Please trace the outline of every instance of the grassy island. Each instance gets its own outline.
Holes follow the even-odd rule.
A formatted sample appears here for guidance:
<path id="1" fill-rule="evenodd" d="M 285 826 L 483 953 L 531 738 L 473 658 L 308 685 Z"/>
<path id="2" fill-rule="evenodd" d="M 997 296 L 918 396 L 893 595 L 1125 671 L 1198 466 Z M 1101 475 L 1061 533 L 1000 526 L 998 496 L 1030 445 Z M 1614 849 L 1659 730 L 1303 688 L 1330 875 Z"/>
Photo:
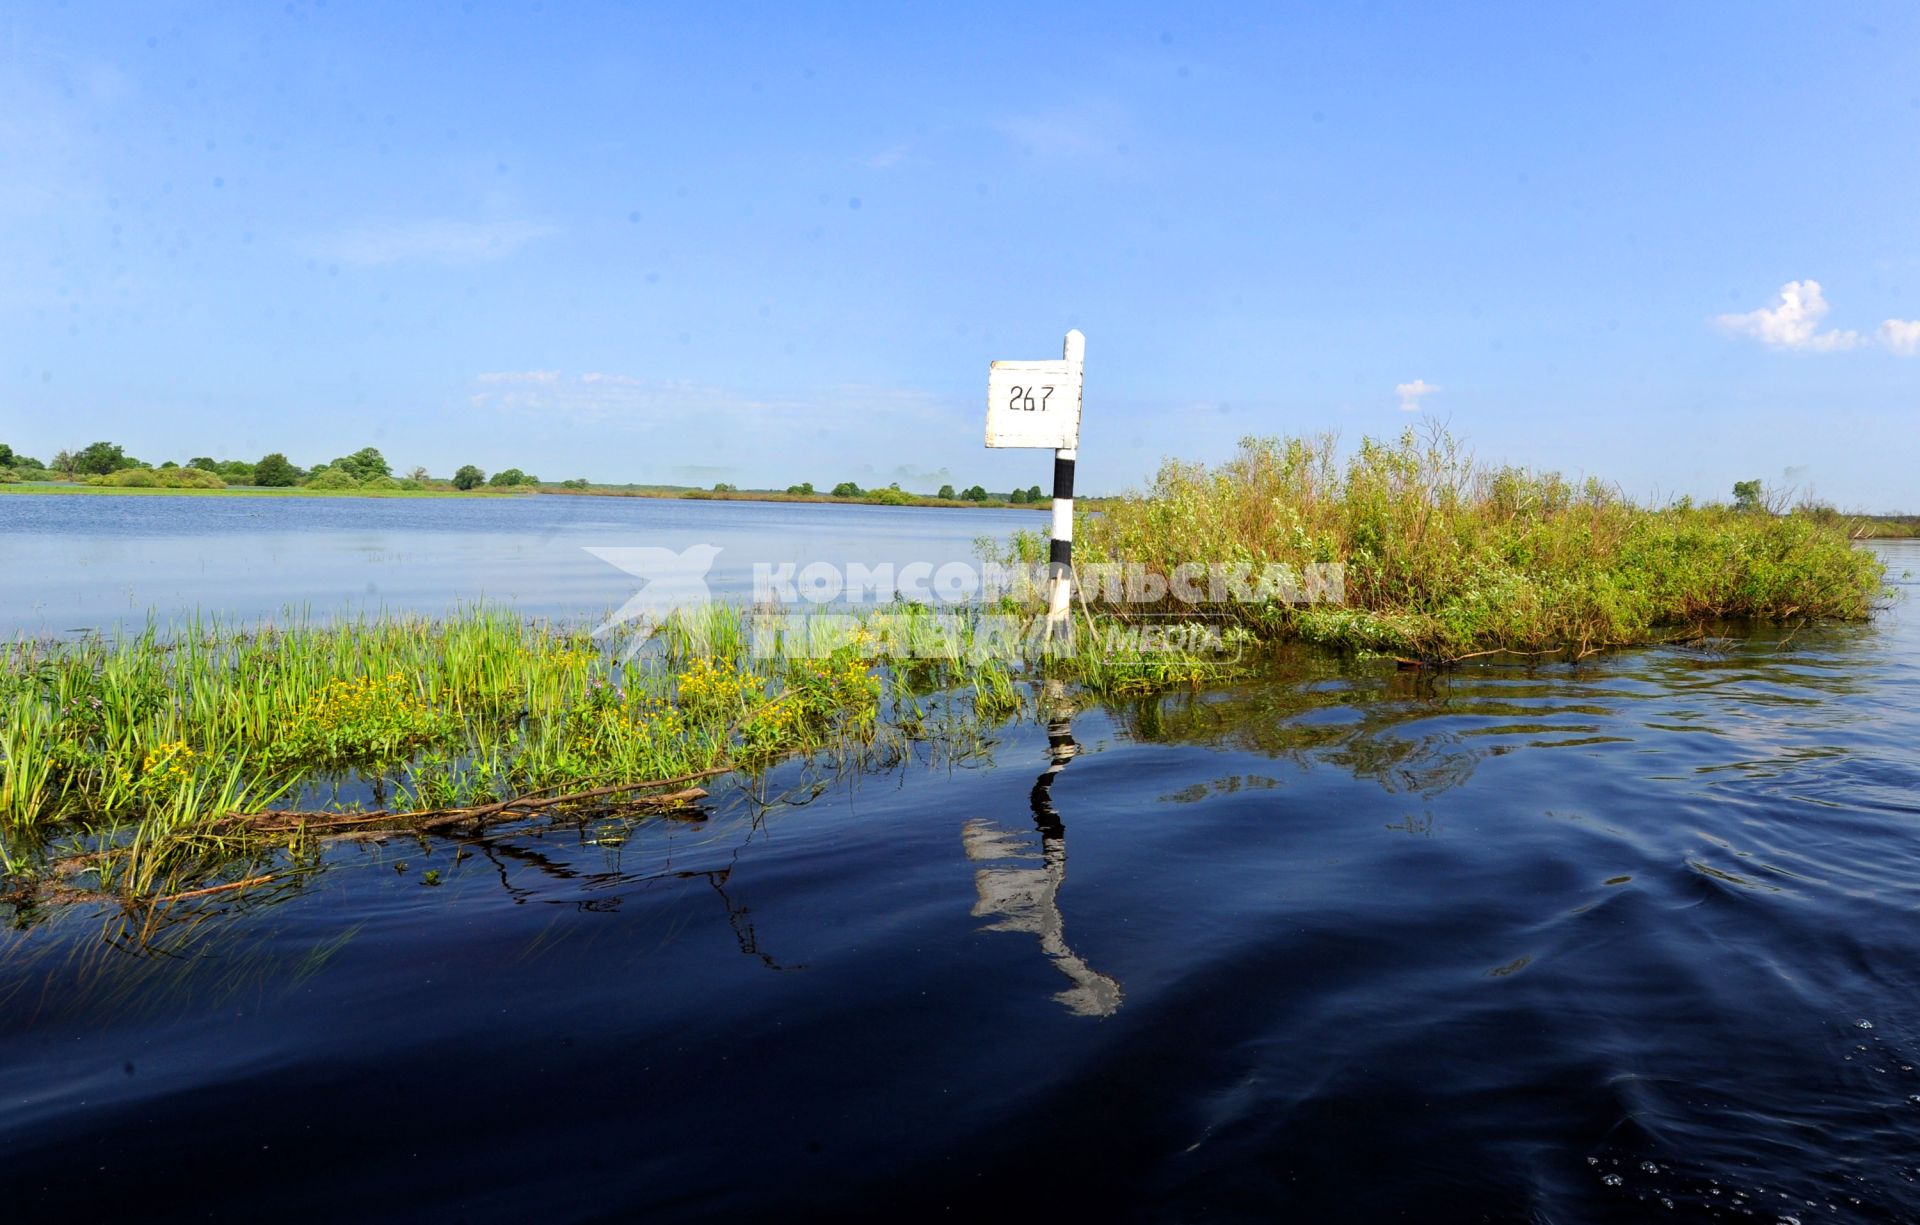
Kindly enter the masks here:
<path id="1" fill-rule="evenodd" d="M 1235 457 L 1216 467 L 1169 461 L 1146 492 L 1110 501 L 1086 525 L 1076 560 L 1132 563 L 1160 573 L 1191 562 L 1338 563 L 1345 569 L 1345 600 L 1341 605 L 1241 605 L 1232 613 L 1258 636 L 1447 661 L 1478 653 L 1506 651 L 1573 655 L 1697 634 L 1709 623 L 1743 620 L 1865 619 L 1886 595 L 1884 569 L 1874 555 L 1853 545 L 1857 522 L 1826 511 L 1771 512 L 1681 501 L 1658 507 L 1639 506 L 1596 479 L 1575 486 L 1559 476 L 1478 464 L 1444 433 L 1422 438 L 1410 431 L 1393 441 L 1367 439 L 1344 464 L 1331 437 L 1245 440 Z"/>

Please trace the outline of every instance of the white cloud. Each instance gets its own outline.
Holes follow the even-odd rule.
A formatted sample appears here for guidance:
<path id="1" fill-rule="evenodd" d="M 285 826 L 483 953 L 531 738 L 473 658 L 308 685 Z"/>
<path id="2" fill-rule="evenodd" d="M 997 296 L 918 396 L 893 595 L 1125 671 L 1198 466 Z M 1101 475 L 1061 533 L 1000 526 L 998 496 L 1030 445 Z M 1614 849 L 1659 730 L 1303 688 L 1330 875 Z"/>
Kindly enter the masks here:
<path id="1" fill-rule="evenodd" d="M 518 372 L 492 372 L 479 374 L 476 378 L 478 382 L 492 384 L 540 385 L 558 383 L 560 376 L 558 371 L 536 371 Z"/>
<path id="2" fill-rule="evenodd" d="M 1920 355 L 1920 320 L 1905 321 L 1889 318 L 1881 324 L 1877 335 L 1885 347 L 1902 356 Z"/>
<path id="3" fill-rule="evenodd" d="M 1788 282 L 1781 289 L 1775 306 L 1745 313 L 1720 315 L 1713 322 L 1731 334 L 1750 336 L 1774 348 L 1803 351 L 1839 351 L 1855 348 L 1862 340 L 1857 332 L 1832 330 L 1820 333 L 1817 326 L 1830 310 L 1817 280 Z"/>
<path id="4" fill-rule="evenodd" d="M 1424 379 L 1416 379 L 1411 382 L 1396 384 L 1395 393 L 1399 399 L 1399 407 L 1403 412 L 1418 412 L 1421 406 L 1420 401 L 1425 397 L 1441 390 L 1439 386 L 1426 383 Z"/>
<path id="5" fill-rule="evenodd" d="M 474 222 L 451 219 L 424 220 L 352 228 L 321 239 L 314 247 L 321 257 L 364 268 L 408 262 L 467 263 L 487 262 L 504 258 L 528 243 L 555 232 L 551 226 L 521 221 Z"/>

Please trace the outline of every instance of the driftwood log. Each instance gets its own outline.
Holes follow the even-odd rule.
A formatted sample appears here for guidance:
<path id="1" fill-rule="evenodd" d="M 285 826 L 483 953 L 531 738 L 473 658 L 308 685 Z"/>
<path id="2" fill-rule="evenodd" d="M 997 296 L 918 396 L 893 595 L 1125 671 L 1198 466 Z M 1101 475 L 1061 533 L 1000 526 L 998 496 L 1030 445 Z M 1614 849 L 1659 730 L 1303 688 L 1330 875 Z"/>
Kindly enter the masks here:
<path id="1" fill-rule="evenodd" d="M 475 806 L 403 811 L 378 810 L 359 813 L 341 813 L 337 811 L 272 809 L 228 815 L 229 822 L 256 832 L 325 834 L 388 826 L 401 830 L 420 830 L 533 813 L 567 805 L 625 795 L 619 806 L 626 808 L 671 809 L 685 807 L 709 794 L 703 787 L 689 787 L 661 794 L 635 795 L 631 793 L 693 782 L 727 772 L 728 766 L 671 778 L 612 784 L 578 791 L 549 794 L 536 792 Z"/>
<path id="2" fill-rule="evenodd" d="M 530 814 L 563 806 L 627 795 L 617 803 L 620 808 L 665 811 L 686 807 L 709 794 L 704 788 L 681 786 L 730 771 L 724 766 L 677 777 L 606 785 L 578 791 L 550 794 L 537 792 L 476 806 L 395 812 L 384 810 L 348 814 L 327 810 L 268 810 L 230 813 L 224 820 L 228 828 L 259 833 L 305 833 L 339 839 L 370 838 Z M 56 877 L 89 869 L 91 856 L 74 856 L 56 864 L 54 878 L 35 882 L 0 896 L 18 906 L 31 902 L 62 905 L 90 902 L 107 902 L 150 906 L 244 891 L 283 879 L 287 872 L 268 873 L 220 884 L 143 897 L 130 897 L 77 887 L 59 881 Z M 658 794 L 634 795 L 630 793 L 671 786 L 680 789 Z"/>

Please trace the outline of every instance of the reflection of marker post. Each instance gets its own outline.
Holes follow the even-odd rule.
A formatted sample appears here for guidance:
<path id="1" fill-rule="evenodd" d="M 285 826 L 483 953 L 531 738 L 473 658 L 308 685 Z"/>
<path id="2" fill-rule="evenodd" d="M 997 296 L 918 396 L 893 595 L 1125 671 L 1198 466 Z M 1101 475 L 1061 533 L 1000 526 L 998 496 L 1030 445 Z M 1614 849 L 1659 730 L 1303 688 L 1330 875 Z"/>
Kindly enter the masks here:
<path id="1" fill-rule="evenodd" d="M 1061 857 L 1064 865 L 1064 826 L 1051 800 L 1051 787 L 1055 778 L 1080 751 L 1071 731 L 1072 703 L 1067 700 L 1063 683 L 1055 678 L 1046 682 L 1045 697 L 1048 719 L 1048 750 L 1049 766 L 1038 777 L 1030 794 L 1030 804 L 1044 838 L 1061 842 Z"/>
<path id="2" fill-rule="evenodd" d="M 1058 899 L 1066 877 L 1067 860 L 1064 823 L 1050 795 L 1055 780 L 1080 751 L 1071 733 L 1072 705 L 1061 682 L 1054 680 L 1046 684 L 1044 701 L 1048 722 L 1048 764 L 1030 790 L 1030 806 L 1040 842 L 1039 866 L 1027 866 L 1034 858 L 1023 836 L 977 817 L 962 826 L 962 844 L 968 858 L 984 865 L 975 870 L 976 902 L 973 917 L 995 919 L 985 930 L 1030 932 L 1038 936 L 1042 951 L 1073 985 L 1053 997 L 1076 1015 L 1098 1017 L 1112 1016 L 1123 1003 L 1124 993 L 1120 982 L 1091 968 L 1067 943 Z"/>
<path id="3" fill-rule="evenodd" d="M 1056 627 L 1070 628 L 1073 520 L 1073 487 L 1077 449 L 1077 445 L 1056 449 L 1051 507 L 1052 515 L 1052 535 L 1049 553 L 1048 633 L 1050 637 Z M 1076 375 L 1082 375 L 1084 367 L 1085 338 L 1076 328 L 1065 335 L 1063 358 Z"/>

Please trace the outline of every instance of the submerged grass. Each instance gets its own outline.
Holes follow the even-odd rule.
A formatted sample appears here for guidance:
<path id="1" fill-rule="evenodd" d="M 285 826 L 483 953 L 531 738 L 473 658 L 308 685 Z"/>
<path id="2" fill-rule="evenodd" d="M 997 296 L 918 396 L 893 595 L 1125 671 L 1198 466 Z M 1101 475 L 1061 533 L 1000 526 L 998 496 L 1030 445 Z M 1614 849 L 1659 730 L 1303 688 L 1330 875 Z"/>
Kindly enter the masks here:
<path id="1" fill-rule="evenodd" d="M 1081 524 L 1077 561 L 1134 564 L 1164 575 L 1185 562 L 1280 563 L 1301 572 L 1314 563 L 1344 564 L 1344 604 L 1241 604 L 1225 611 L 1259 636 L 1436 659 L 1503 650 L 1577 655 L 1612 646 L 1637 644 L 1720 620 L 1864 619 L 1885 595 L 1884 567 L 1873 555 L 1852 545 L 1846 523 L 1827 517 L 1695 505 L 1684 500 L 1656 509 L 1635 504 L 1595 479 L 1576 486 L 1557 475 L 1479 465 L 1445 432 L 1409 432 L 1392 441 L 1367 439 L 1343 465 L 1331 436 L 1244 440 L 1236 456 L 1217 467 L 1169 461 L 1146 493 L 1111 501 Z M 1144 610 L 1132 605 L 1104 611 L 1134 615 Z"/>
<path id="2" fill-rule="evenodd" d="M 103 888 L 138 893 L 160 878 L 170 861 L 228 854 L 250 843 L 248 831 L 230 818 L 343 788 L 395 810 L 438 808 L 686 775 L 816 748 L 872 726 L 881 691 L 872 663 L 853 645 L 822 658 L 747 663 L 739 651 L 690 654 L 672 648 L 622 668 L 587 633 L 533 622 L 498 611 L 472 611 L 446 621 L 386 620 L 245 630 L 198 623 L 176 633 L 56 643 L 20 642 L 0 650 L 0 864 L 13 873 L 53 834 L 77 832 Z M 725 610 L 705 619 L 724 630 Z"/>

